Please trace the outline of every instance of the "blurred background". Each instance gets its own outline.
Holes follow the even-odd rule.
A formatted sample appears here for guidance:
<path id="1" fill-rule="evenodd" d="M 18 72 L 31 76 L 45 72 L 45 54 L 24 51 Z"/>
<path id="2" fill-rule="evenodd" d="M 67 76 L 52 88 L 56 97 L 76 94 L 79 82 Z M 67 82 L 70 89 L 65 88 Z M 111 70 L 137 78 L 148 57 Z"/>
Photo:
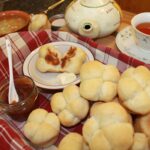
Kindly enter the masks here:
<path id="1" fill-rule="evenodd" d="M 8 10 L 17 9 L 25 11 L 29 13 L 37 13 L 41 12 L 45 10 L 51 5 L 59 1 L 60 0 L 0 0 L 0 11 L 4 10 Z M 123 10 L 126 10 L 131 12 L 138 13 L 146 11 L 150 11 L 150 0 L 116 0 L 116 1 L 120 6 Z M 54 9 L 49 11 L 48 14 L 48 16 L 52 16 L 56 14 L 64 13 L 67 6 L 72 0 L 65 0 L 65 2 L 64 2 L 60 5 Z"/>
<path id="2" fill-rule="evenodd" d="M 150 0 L 116 0 L 116 1 L 120 6 L 123 10 L 125 10 L 136 13 L 145 12 L 147 11 L 150 12 Z"/>
<path id="3" fill-rule="evenodd" d="M 36 13 L 43 12 L 45 10 L 50 6 L 55 3 L 59 1 L 60 0 L 0 0 L 0 8 L 1 12 L 3 10 L 11 10 L 15 9 L 15 10 L 17 9 L 25 11 L 29 13 Z M 57 14 L 64 13 L 67 6 L 72 0 L 65 0 L 65 2 L 64 2 L 58 6 L 54 9 L 49 11 L 48 14 L 48 16 L 54 16 L 52 15 Z"/>

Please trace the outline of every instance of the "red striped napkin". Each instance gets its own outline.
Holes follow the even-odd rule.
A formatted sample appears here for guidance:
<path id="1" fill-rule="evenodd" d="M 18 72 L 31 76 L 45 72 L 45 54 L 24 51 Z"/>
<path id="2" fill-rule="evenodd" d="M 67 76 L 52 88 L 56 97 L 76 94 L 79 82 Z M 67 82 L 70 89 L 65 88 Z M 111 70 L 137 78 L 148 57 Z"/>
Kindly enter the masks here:
<path id="1" fill-rule="evenodd" d="M 19 135 L 19 131 L 18 131 L 5 120 L 4 119 L 0 119 L 0 149 L 3 150 L 31 150 L 33 149 L 24 139 L 21 135 L 21 132 Z"/>
<path id="2" fill-rule="evenodd" d="M 58 32 L 52 32 L 49 30 L 43 30 L 45 31 L 33 32 L 23 32 L 13 33 L 6 36 L 11 42 L 12 43 L 13 53 L 14 74 L 17 75 L 21 75 L 22 73 L 22 67 L 25 59 L 30 53 L 32 51 L 38 47 L 42 45 L 50 42 L 59 41 L 66 41 L 75 42 L 81 44 L 89 49 L 97 60 L 100 61 L 105 64 L 112 64 L 118 67 L 118 68 L 121 72 L 123 71 L 130 66 L 146 65 L 146 66 L 150 67 L 150 65 L 145 64 L 131 57 L 125 55 L 118 51 L 94 42 L 91 39 L 82 37 L 75 36 L 69 33 L 57 31 Z M 0 150 L 6 150 L 10 149 L 19 150 L 29 150 L 34 148 L 28 144 L 25 140 L 25 139 L 22 135 L 22 128 L 24 124 L 24 122 L 18 122 L 3 114 L 0 115 L 4 118 L 0 120 Z M 8 63 L 5 44 L 5 37 L 1 37 L 3 38 L 0 38 L 0 81 L 4 80 L 4 79 L 8 78 L 9 74 L 8 73 Z M 50 90 L 46 93 L 40 92 L 39 98 L 39 102 L 38 107 L 41 107 L 49 111 L 51 111 L 50 109 L 50 105 L 48 100 L 53 93 Z M 81 133 L 82 129 L 82 122 L 74 127 L 70 128 L 61 127 L 61 130 L 60 135 L 56 144 L 57 145 L 62 138 L 68 133 L 72 131 Z"/>

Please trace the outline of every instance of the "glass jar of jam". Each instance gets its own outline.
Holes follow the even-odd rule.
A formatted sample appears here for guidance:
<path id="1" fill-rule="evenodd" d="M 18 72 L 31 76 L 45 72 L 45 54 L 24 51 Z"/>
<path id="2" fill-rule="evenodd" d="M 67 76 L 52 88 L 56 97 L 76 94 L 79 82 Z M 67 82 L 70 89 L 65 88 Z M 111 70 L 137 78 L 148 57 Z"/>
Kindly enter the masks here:
<path id="1" fill-rule="evenodd" d="M 8 79 L 4 80 L 0 83 L 0 111 L 4 111 L 5 112 L 9 115 L 15 119 L 19 120 L 24 118 L 28 116 L 28 115 L 34 108 L 37 100 L 38 94 L 38 90 L 35 84 L 31 78 L 27 76 L 19 76 L 14 78 L 14 82 L 15 84 L 16 90 L 19 96 L 19 102 L 14 102 L 13 104 L 9 104 L 8 101 L 9 82 L 9 80 Z"/>

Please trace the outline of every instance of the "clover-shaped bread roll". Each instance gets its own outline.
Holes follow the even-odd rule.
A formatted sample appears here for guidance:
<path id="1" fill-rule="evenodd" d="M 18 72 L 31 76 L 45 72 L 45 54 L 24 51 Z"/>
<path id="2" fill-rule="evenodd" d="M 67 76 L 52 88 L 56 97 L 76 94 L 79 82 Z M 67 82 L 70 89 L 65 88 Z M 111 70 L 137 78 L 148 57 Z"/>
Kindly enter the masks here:
<path id="1" fill-rule="evenodd" d="M 120 78 L 120 74 L 118 70 L 115 66 L 111 65 L 105 65 L 97 61 L 91 61 L 82 65 L 80 72 L 81 83 L 80 86 L 80 94 L 85 98 L 92 101 L 109 101 L 113 99 L 117 94 L 117 84 Z"/>
<path id="2" fill-rule="evenodd" d="M 150 112 L 150 71 L 145 67 L 143 66 L 139 66 L 136 68 L 131 67 L 122 73 L 121 78 L 119 81 L 118 86 L 118 94 L 122 104 L 128 109 L 132 112 L 138 114 L 148 114 L 146 113 Z"/>
<path id="3" fill-rule="evenodd" d="M 89 144 L 90 150 L 128 150 L 131 146 L 133 142 L 133 137 L 134 131 L 131 122 L 131 118 L 129 114 L 127 112 L 120 104 L 115 102 L 111 102 L 103 103 L 97 102 L 92 106 L 90 114 L 90 118 L 86 120 L 85 124 L 84 122 L 82 133 L 83 131 L 83 136 L 88 144 Z"/>
<path id="4" fill-rule="evenodd" d="M 147 136 L 143 133 L 138 133 L 138 132 L 134 134 L 134 139 L 133 144 L 131 148 L 131 150 L 149 150 L 148 141 L 148 140 Z"/>
<path id="5" fill-rule="evenodd" d="M 51 98 L 51 107 L 53 112 L 57 114 L 59 119 L 60 119 L 61 124 L 68 127 L 75 125 L 81 121 L 81 120 L 85 118 L 87 114 L 89 109 L 89 105 L 88 101 L 80 96 L 79 90 L 78 86 L 74 85 L 70 85 L 66 87 L 65 87 L 63 91 L 64 92 L 55 93 Z"/>
<path id="6" fill-rule="evenodd" d="M 30 114 L 23 128 L 24 133 L 25 137 L 31 141 L 34 145 L 41 146 L 48 146 L 52 144 L 56 141 L 60 131 L 60 123 L 58 117 L 53 113 L 49 113 L 45 110 L 40 108 L 33 110 Z"/>
<path id="7" fill-rule="evenodd" d="M 146 134 L 146 136 L 150 138 L 150 113 L 142 116 L 137 117 L 135 120 L 135 124 L 134 125 L 135 131 L 140 132 L 142 132 Z"/>
<path id="8" fill-rule="evenodd" d="M 60 72 L 61 70 L 61 55 L 59 51 L 53 46 L 50 44 L 46 44 L 40 47 L 42 48 L 39 49 L 39 53 L 38 51 L 39 56 L 37 60 L 36 65 L 37 69 L 41 72 Z"/>
<path id="9" fill-rule="evenodd" d="M 58 150 L 89 150 L 89 149 L 85 142 L 83 138 L 80 134 L 74 132 L 72 132 L 68 134 L 61 140 L 61 142 L 59 143 Z"/>

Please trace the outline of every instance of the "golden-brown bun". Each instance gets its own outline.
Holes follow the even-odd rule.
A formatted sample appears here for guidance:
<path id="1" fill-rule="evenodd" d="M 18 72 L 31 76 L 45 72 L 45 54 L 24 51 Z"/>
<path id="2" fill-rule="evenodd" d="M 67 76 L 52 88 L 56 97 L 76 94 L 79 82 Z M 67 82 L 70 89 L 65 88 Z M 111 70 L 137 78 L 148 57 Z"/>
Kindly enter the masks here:
<path id="1" fill-rule="evenodd" d="M 118 84 L 118 94 L 120 98 L 120 99 L 124 106 L 134 113 L 141 114 L 145 114 L 149 112 L 150 112 L 150 72 L 147 68 L 143 66 L 140 66 L 136 68 L 128 68 L 121 76 L 121 78 Z"/>
<path id="2" fill-rule="evenodd" d="M 58 117 L 53 113 L 49 113 L 45 110 L 40 108 L 33 110 L 30 114 L 23 128 L 24 134 L 34 145 L 41 146 L 46 146 L 44 147 L 51 145 L 56 141 L 59 134 L 60 128 L 60 123 Z"/>
<path id="3" fill-rule="evenodd" d="M 144 133 L 135 133 L 134 135 L 134 139 L 133 144 L 130 150 L 149 150 L 148 141 L 148 139 Z"/>
<path id="4" fill-rule="evenodd" d="M 77 133 L 72 132 L 72 133 L 67 134 L 61 141 L 59 144 L 58 149 L 59 150 L 89 150 L 89 149 L 85 142 L 84 141 L 83 137 L 79 134 Z"/>
<path id="5" fill-rule="evenodd" d="M 77 47 L 70 47 L 70 48 L 64 55 L 62 59 L 62 66 L 61 64 L 63 71 L 70 72 L 75 74 L 79 74 L 80 70 L 81 67 L 84 62 L 85 62 L 86 58 L 86 54 L 81 48 Z"/>
<path id="6" fill-rule="evenodd" d="M 87 114 L 89 109 L 89 105 L 88 101 L 80 96 L 79 89 L 76 85 L 70 85 L 66 87 L 65 87 L 63 91 L 55 94 L 51 97 L 51 107 L 53 112 L 57 114 L 60 120 L 61 124 L 68 127 L 75 125 L 81 121 L 81 120 L 85 118 Z"/>
<path id="7" fill-rule="evenodd" d="M 36 65 L 37 69 L 41 72 L 60 72 L 61 70 L 61 55 L 59 51 L 53 46 L 50 44 L 46 44 L 42 46 L 41 47 L 39 50 L 39 56 L 37 60 Z"/>
<path id="8" fill-rule="evenodd" d="M 90 117 L 84 124 L 83 129 L 83 136 L 90 147 L 90 150 L 113 150 L 111 149 L 118 150 L 128 150 L 131 146 L 133 142 L 133 136 L 134 132 L 129 115 L 125 109 L 118 103 L 114 102 L 109 102 L 105 103 L 96 103 L 92 106 L 91 110 Z"/>
<path id="9" fill-rule="evenodd" d="M 136 118 L 134 126 L 136 131 L 138 132 L 142 132 L 145 133 L 149 138 L 150 136 L 150 114 L 146 114 L 148 115 L 141 116 L 137 118 Z"/>
<path id="10" fill-rule="evenodd" d="M 31 31 L 36 31 L 44 29 L 51 29 L 51 25 L 49 21 L 47 16 L 45 14 L 41 13 L 42 14 L 32 14 L 31 17 L 31 22 L 29 23 L 28 30 Z"/>
<path id="11" fill-rule="evenodd" d="M 120 74 L 118 70 L 115 66 L 111 65 L 105 65 L 97 61 L 91 61 L 82 65 L 80 72 L 80 76 L 81 80 L 80 89 L 81 96 L 82 96 L 87 99 L 93 101 L 111 101 L 117 94 L 117 84 L 120 77 Z"/>
<path id="12" fill-rule="evenodd" d="M 77 74 L 79 74 L 80 70 L 80 69 L 82 65 L 86 59 L 86 53 L 81 49 L 77 47 L 69 47 L 71 48 L 67 50 L 65 54 L 61 54 L 55 47 L 50 44 L 46 44 L 42 46 L 41 47 L 39 50 L 39 57 L 36 63 L 36 65 L 37 69 L 41 72 L 67 72 Z"/>

